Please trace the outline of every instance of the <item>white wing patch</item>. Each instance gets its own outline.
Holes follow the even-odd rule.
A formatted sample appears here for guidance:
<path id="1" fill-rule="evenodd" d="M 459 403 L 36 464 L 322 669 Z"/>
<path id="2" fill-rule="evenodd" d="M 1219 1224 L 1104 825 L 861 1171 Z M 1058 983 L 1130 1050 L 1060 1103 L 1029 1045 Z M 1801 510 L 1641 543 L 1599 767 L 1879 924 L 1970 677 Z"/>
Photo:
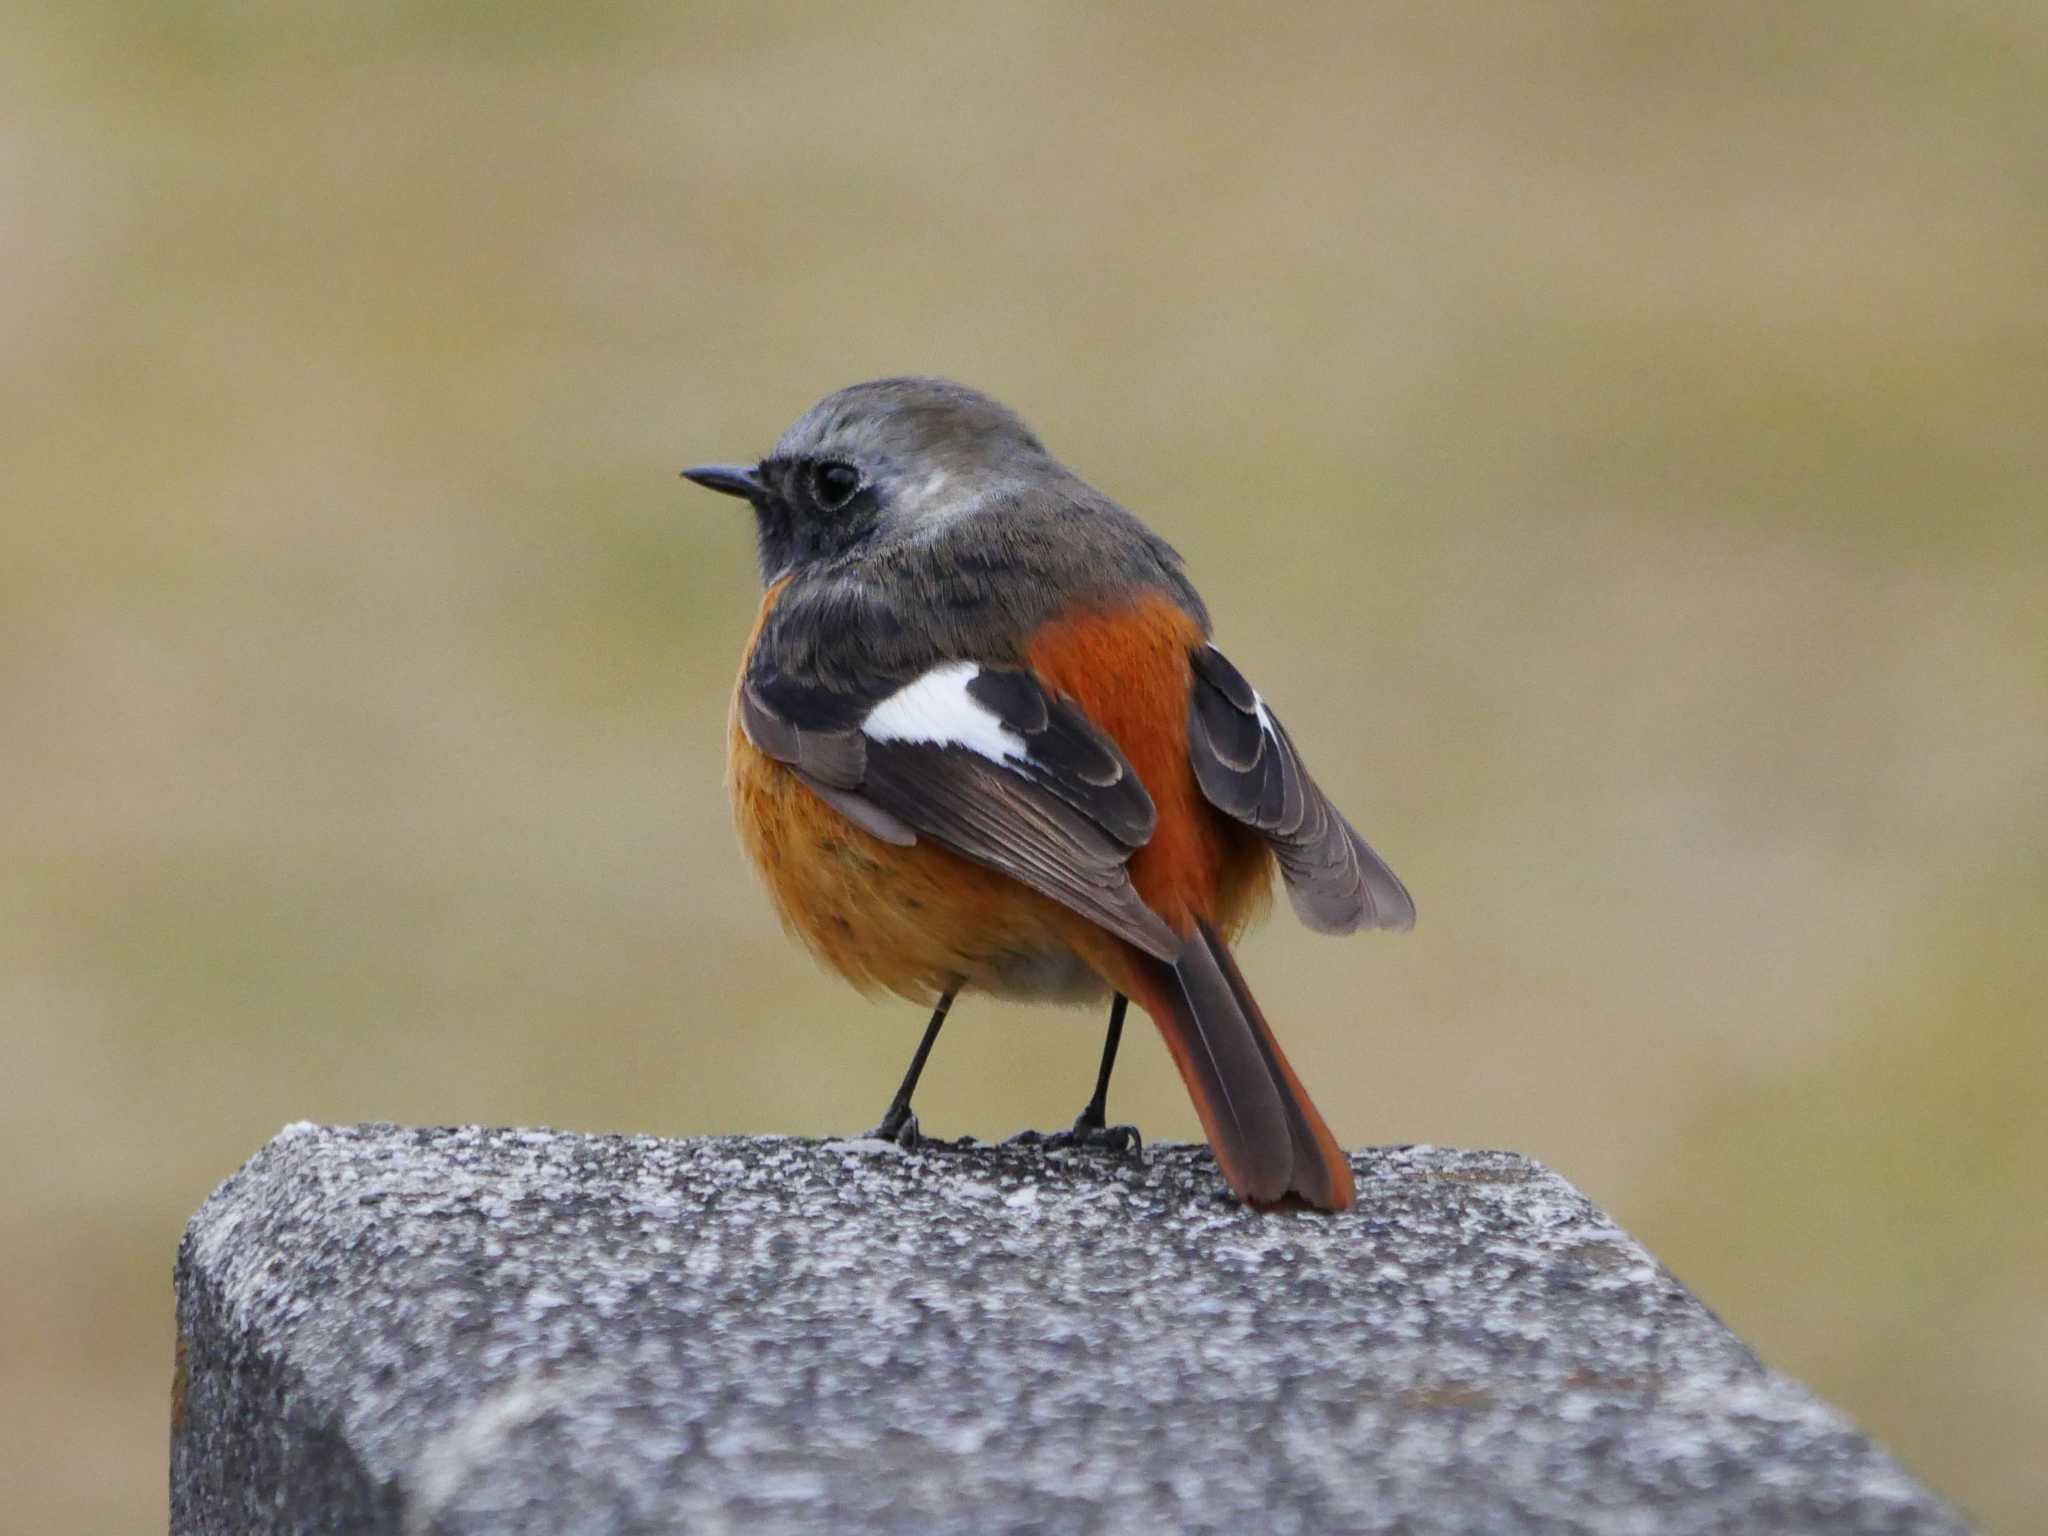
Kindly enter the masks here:
<path id="1" fill-rule="evenodd" d="M 957 662 L 934 668 L 887 697 L 870 712 L 861 726 L 863 734 L 875 742 L 905 741 L 963 747 L 997 762 L 1022 760 L 1028 755 L 1024 739 L 1004 725 L 999 718 L 967 693 L 967 685 L 981 669 L 973 662 Z"/>

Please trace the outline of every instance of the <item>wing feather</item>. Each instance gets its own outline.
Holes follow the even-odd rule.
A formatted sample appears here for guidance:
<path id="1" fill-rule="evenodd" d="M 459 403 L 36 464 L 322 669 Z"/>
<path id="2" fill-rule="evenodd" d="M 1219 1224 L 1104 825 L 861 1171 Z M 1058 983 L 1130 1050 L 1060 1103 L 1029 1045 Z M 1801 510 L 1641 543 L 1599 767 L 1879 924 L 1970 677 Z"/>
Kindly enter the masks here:
<path id="1" fill-rule="evenodd" d="M 1414 924 L 1414 903 L 1400 880 L 1342 816 L 1309 775 L 1287 732 L 1242 674 L 1213 646 L 1193 652 L 1193 680 L 1189 708 L 1190 759 L 1205 797 L 1221 811 L 1267 834 L 1286 882 L 1290 899 L 1302 921 L 1319 932 L 1348 933 L 1365 927 L 1406 928 Z"/>
<path id="2" fill-rule="evenodd" d="M 1027 670 L 945 663 L 907 681 L 857 690 L 802 683 L 757 662 L 740 690 L 740 723 L 757 749 L 793 767 L 822 798 L 878 837 L 903 845 L 923 837 L 1038 891 L 1163 961 L 1178 958 L 1183 941 L 1142 899 L 1130 882 L 1126 861 L 1153 834 L 1157 810 L 1123 753 L 1070 699 L 1052 694 Z M 916 688 L 915 705 L 881 716 L 887 727 L 870 723 L 885 705 Z M 940 710 L 980 711 L 950 732 Z"/>

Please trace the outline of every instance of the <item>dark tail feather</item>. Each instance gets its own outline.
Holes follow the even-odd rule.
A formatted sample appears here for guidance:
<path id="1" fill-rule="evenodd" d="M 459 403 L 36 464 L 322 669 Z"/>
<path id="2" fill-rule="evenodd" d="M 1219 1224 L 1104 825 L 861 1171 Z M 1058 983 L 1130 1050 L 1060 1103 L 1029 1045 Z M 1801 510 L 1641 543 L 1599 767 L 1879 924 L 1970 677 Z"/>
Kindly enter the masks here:
<path id="1" fill-rule="evenodd" d="M 1254 1034 L 1262 1054 L 1276 1084 L 1287 1116 L 1293 1151 L 1293 1192 L 1315 1208 L 1332 1211 L 1346 1209 L 1354 1202 L 1354 1183 L 1349 1161 L 1285 1057 L 1258 1004 L 1252 996 L 1230 950 L 1205 921 L 1200 923 L 1200 932 L 1211 947 Z"/>
<path id="2" fill-rule="evenodd" d="M 1342 1210 L 1353 1201 L 1353 1184 L 1347 1160 L 1287 1063 L 1223 941 L 1202 922 L 1174 965 L 1146 957 L 1142 962 L 1146 982 L 1137 999 L 1155 1019 L 1184 1080 L 1225 1178 L 1240 1198 L 1253 1205 L 1278 1205 L 1291 1195 L 1322 1210 Z"/>

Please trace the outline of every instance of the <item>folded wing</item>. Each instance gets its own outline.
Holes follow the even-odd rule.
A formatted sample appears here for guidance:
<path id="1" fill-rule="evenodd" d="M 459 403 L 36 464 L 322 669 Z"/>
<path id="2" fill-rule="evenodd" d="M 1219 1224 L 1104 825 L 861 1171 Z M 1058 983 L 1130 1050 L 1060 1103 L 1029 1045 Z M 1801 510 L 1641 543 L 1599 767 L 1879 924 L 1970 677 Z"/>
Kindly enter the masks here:
<path id="1" fill-rule="evenodd" d="M 1052 695 L 1026 670 L 945 661 L 905 681 L 846 688 L 795 680 L 757 659 L 740 693 L 741 723 L 755 747 L 794 768 L 822 798 L 877 837 L 903 845 L 923 837 L 1031 887 L 1163 961 L 1176 958 L 1183 942 L 1140 898 L 1128 879 L 1127 860 L 1151 836 L 1157 819 L 1153 803 L 1120 749 L 1068 700 Z"/>
<path id="2" fill-rule="evenodd" d="M 1413 901 L 1399 879 L 1335 808 L 1307 772 L 1288 734 L 1242 674 L 1216 648 L 1203 646 L 1192 653 L 1193 679 L 1189 709 L 1190 758 L 1203 794 L 1216 808 L 1264 833 L 1273 848 L 1295 910 L 1307 927 L 1326 933 L 1350 933 L 1366 927 L 1408 928 L 1416 917 Z"/>

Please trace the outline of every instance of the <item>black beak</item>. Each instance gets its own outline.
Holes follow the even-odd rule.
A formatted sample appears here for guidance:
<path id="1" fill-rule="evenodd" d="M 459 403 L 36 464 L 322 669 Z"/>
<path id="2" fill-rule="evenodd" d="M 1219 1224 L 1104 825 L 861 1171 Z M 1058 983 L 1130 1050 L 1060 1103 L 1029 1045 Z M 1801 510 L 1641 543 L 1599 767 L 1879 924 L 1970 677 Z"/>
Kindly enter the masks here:
<path id="1" fill-rule="evenodd" d="M 764 488 L 756 467 L 741 465 L 701 465 L 682 470 L 683 477 L 697 484 L 724 494 L 750 498 L 763 494 Z"/>

